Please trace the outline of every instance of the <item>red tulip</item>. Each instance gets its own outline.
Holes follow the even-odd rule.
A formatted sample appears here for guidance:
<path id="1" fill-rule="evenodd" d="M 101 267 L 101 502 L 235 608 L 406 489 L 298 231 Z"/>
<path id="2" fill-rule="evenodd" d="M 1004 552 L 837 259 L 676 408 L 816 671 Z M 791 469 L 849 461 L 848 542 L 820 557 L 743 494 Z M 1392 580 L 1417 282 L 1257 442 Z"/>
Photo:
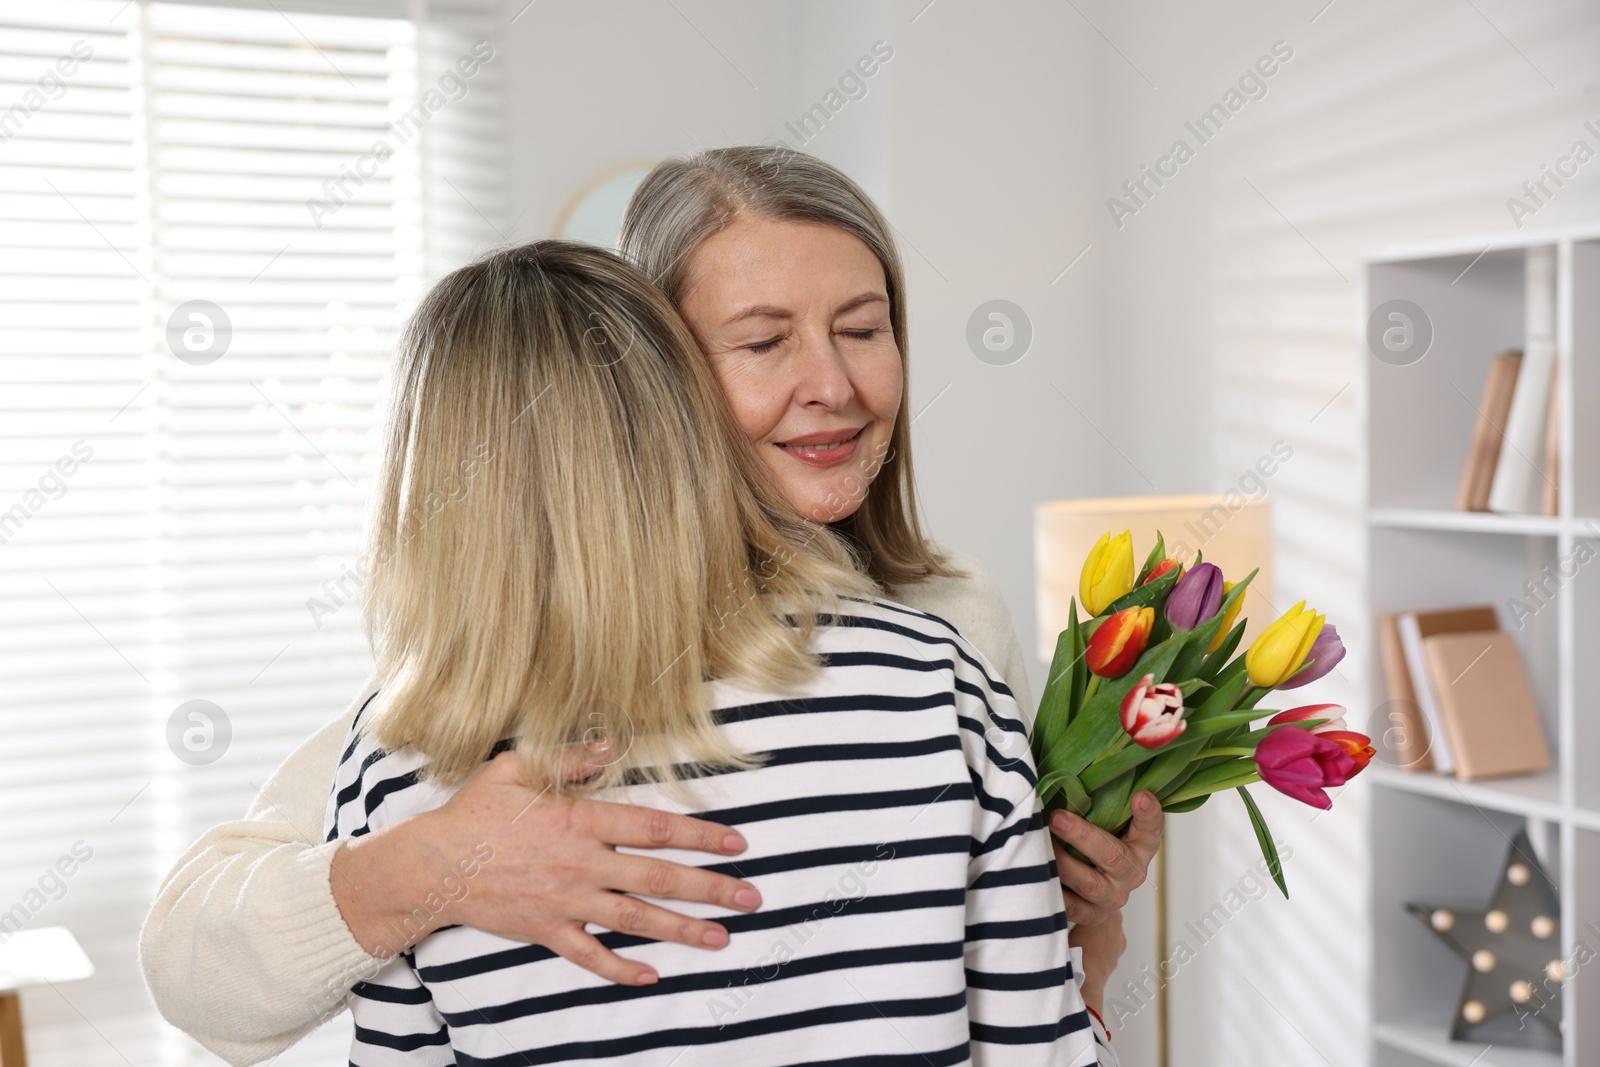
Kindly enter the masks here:
<path id="1" fill-rule="evenodd" d="M 1134 742 L 1147 749 L 1156 749 L 1164 746 L 1183 733 L 1186 725 L 1183 715 L 1183 696 L 1178 686 L 1171 683 L 1153 684 L 1153 675 L 1147 674 L 1125 696 L 1120 706 L 1121 724 Z"/>
<path id="2" fill-rule="evenodd" d="M 1181 570 L 1181 564 L 1179 560 L 1172 558 L 1166 558 L 1161 561 L 1153 568 L 1140 585 L 1147 584 L 1162 577 L 1174 569 Z"/>
<path id="3" fill-rule="evenodd" d="M 1376 753 L 1369 737 L 1358 732 L 1342 730 L 1319 731 L 1319 736 L 1333 741 L 1341 746 L 1356 764 L 1348 777 L 1353 777 L 1367 766 Z"/>
<path id="4" fill-rule="evenodd" d="M 1331 808 L 1332 802 L 1324 789 L 1342 785 L 1357 771 L 1356 761 L 1341 743 L 1296 726 L 1284 725 L 1272 730 L 1257 746 L 1254 759 L 1262 780 L 1275 789 L 1309 805 L 1323 809 Z"/>
<path id="5" fill-rule="evenodd" d="M 1114 613 L 1106 618 L 1090 638 L 1085 649 L 1085 662 L 1092 673 L 1103 678 L 1116 678 L 1126 673 L 1146 648 L 1154 622 L 1154 609 L 1149 607 L 1130 607 Z"/>

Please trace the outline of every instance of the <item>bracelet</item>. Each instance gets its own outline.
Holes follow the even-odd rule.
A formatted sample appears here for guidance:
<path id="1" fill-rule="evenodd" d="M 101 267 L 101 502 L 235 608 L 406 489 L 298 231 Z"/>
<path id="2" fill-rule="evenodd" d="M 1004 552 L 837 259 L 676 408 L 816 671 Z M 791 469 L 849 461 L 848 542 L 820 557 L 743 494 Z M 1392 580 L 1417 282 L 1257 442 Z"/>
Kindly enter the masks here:
<path id="1" fill-rule="evenodd" d="M 1085 1003 L 1085 1009 L 1099 1024 L 1106 1037 L 1108 1044 L 1111 1040 L 1110 1032 L 1099 1012 Z"/>

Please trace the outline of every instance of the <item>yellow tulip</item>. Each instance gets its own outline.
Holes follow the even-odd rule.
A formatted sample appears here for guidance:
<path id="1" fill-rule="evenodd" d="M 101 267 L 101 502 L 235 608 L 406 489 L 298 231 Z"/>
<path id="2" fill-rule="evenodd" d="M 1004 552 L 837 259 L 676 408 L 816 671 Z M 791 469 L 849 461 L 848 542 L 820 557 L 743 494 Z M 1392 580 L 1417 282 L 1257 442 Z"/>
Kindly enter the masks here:
<path id="1" fill-rule="evenodd" d="M 1103 535 L 1090 552 L 1084 564 L 1080 577 L 1079 599 L 1083 608 L 1091 617 L 1100 615 L 1117 599 L 1132 590 L 1135 575 L 1131 532 L 1125 531 L 1113 539 L 1109 533 Z"/>
<path id="2" fill-rule="evenodd" d="M 1246 655 L 1246 667 L 1251 684 L 1264 689 L 1279 685 L 1301 667 L 1323 627 L 1325 616 L 1306 609 L 1303 599 L 1263 631 L 1251 645 Z"/>
<path id="3" fill-rule="evenodd" d="M 1220 647 L 1235 623 L 1242 608 L 1245 597 L 1241 595 L 1224 614 L 1223 620 L 1216 635 L 1207 649 L 1207 654 L 1213 653 Z M 1234 587 L 1235 583 L 1223 581 L 1223 592 L 1224 600 Z"/>

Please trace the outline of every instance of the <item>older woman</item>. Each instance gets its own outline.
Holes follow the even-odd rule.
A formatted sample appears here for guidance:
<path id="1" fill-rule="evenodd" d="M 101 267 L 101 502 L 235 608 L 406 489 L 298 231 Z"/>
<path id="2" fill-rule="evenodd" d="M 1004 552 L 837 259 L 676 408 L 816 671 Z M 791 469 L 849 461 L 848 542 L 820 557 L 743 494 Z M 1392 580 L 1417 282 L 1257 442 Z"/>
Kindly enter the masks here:
<path id="1" fill-rule="evenodd" d="M 553 800 L 511 767 L 491 764 L 440 807 L 351 841 L 321 842 L 318 835 L 327 788 L 358 707 L 354 704 L 288 758 L 244 819 L 212 829 L 181 858 L 162 886 L 141 938 L 142 961 L 156 1002 L 169 1020 L 236 1064 L 270 1056 L 343 1007 L 352 987 L 387 956 L 452 923 L 545 947 L 615 982 L 639 984 L 658 978 L 648 965 L 614 955 L 584 929 L 586 923 L 715 951 L 728 941 L 724 925 L 637 902 L 630 893 L 750 911 L 762 905 L 755 886 L 731 877 L 615 850 L 618 846 L 740 850 L 744 842 L 730 829 L 660 812 L 582 799 Z M 976 561 L 929 544 L 916 519 L 910 450 L 904 280 L 888 226 L 867 197 L 843 174 L 811 157 L 782 148 L 735 148 L 662 165 L 643 183 L 627 215 L 624 250 L 662 284 L 692 330 L 736 419 L 786 498 L 811 519 L 832 524 L 857 545 L 865 568 L 889 597 L 949 621 L 996 666 L 1024 709 L 1031 709 L 1019 644 L 1003 600 Z M 1160 813 L 1152 798 L 1141 795 L 1127 841 L 1119 841 L 1076 819 L 1052 827 L 1098 865 L 1091 869 L 1056 848 L 1068 918 L 1092 923 L 1123 904 L 1159 844 Z M 510 828 L 468 894 L 419 910 L 444 875 L 442 860 L 478 842 L 480 821 L 503 814 Z M 564 772 L 581 778 L 592 755 L 579 752 Z"/>

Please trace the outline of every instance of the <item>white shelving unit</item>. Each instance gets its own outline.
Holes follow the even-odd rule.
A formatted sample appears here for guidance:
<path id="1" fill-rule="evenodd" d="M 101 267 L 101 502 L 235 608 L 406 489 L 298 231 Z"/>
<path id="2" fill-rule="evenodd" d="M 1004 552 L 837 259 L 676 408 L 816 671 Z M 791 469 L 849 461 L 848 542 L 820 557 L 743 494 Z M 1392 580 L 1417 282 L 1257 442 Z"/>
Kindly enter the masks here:
<path id="1" fill-rule="evenodd" d="M 1434 326 L 1433 344 L 1421 361 L 1393 367 L 1364 351 L 1369 614 L 1490 602 L 1519 641 L 1555 764 L 1542 774 L 1470 783 L 1428 772 L 1371 766 L 1372 1062 L 1376 1067 L 1590 1067 L 1600 1063 L 1600 558 L 1582 566 L 1519 630 L 1508 604 L 1526 598 L 1524 583 L 1573 558 L 1580 541 L 1600 556 L 1600 229 L 1548 231 L 1389 250 L 1366 262 L 1364 316 L 1388 300 L 1406 299 L 1423 308 Z M 1560 1053 L 1448 1040 L 1467 965 L 1402 907 L 1409 900 L 1486 903 L 1497 882 L 1509 837 L 1525 826 L 1561 890 L 1561 957 L 1570 962 L 1563 1003 L 1566 1029 Z M 1556 249 L 1560 444 L 1558 516 L 1461 513 L 1452 509 L 1483 384 L 1492 357 L 1523 344 L 1524 333 L 1524 259 L 1527 248 Z M 1376 645 L 1369 652 L 1373 708 L 1387 700 Z M 1590 962 L 1571 973 L 1581 943 Z"/>

